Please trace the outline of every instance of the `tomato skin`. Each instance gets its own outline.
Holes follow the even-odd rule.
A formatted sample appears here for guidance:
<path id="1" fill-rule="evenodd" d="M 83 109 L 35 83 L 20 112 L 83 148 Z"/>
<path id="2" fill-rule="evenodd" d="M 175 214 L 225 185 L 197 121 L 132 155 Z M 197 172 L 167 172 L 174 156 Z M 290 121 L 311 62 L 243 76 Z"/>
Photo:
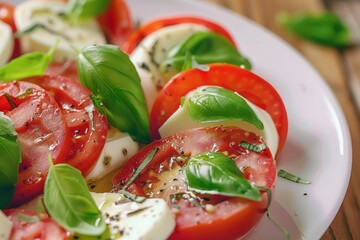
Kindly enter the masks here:
<path id="1" fill-rule="evenodd" d="M 68 60 L 70 61 L 62 62 L 54 62 L 50 63 L 46 71 L 45 75 L 59 75 L 64 76 L 76 81 L 79 81 L 78 76 L 77 68 L 77 64 L 76 61 Z"/>
<path id="2" fill-rule="evenodd" d="M 42 193 L 49 164 L 48 155 L 50 153 L 55 163 L 66 157 L 67 153 L 67 147 L 70 143 L 70 136 L 63 116 L 58 105 L 53 97 L 42 88 L 35 84 L 25 82 L 17 81 L 15 82 L 0 84 L 0 96 L 6 93 L 14 98 L 17 107 L 14 109 L 9 108 L 5 101 L 1 101 L 0 111 L 2 111 L 13 120 L 15 129 L 18 134 L 18 141 L 21 149 L 22 157 L 22 161 L 19 167 L 19 175 L 15 190 L 14 196 L 9 206 L 16 206 L 29 200 Z M 28 89 L 32 89 L 32 93 L 18 98 L 17 96 L 24 93 Z"/>
<path id="3" fill-rule="evenodd" d="M 32 217 L 37 215 L 36 213 L 28 210 L 20 209 L 8 209 L 3 212 L 8 216 L 9 220 L 13 223 L 10 239 L 33 240 L 31 239 L 48 240 L 61 240 L 70 239 L 66 231 L 62 228 L 54 221 L 45 214 L 42 215 L 40 220 L 35 222 L 25 222 L 21 221 L 18 217 L 19 214 L 28 216 Z"/>
<path id="4" fill-rule="evenodd" d="M 92 93 L 78 82 L 63 76 L 48 76 L 44 76 L 24 79 L 22 80 L 27 81 L 37 84 L 52 94 L 59 105 L 69 131 L 71 139 L 70 143 L 67 148 L 67 156 L 62 159 L 61 162 L 65 162 L 80 170 L 85 177 L 89 173 L 96 162 L 105 144 L 108 130 L 108 124 L 106 115 L 101 115 L 96 106 L 92 110 L 92 121 L 85 107 L 92 105 L 92 99 L 89 97 Z"/>
<path id="5" fill-rule="evenodd" d="M 236 46 L 236 44 L 229 32 L 224 28 L 220 25 L 216 23 L 206 19 L 194 16 L 178 16 L 172 17 L 159 18 L 151 21 L 141 26 L 132 33 L 129 38 L 124 45 L 123 49 L 126 53 L 130 54 L 146 36 L 162 28 L 178 24 L 187 23 L 193 23 L 202 25 L 224 36 L 231 41 L 234 46 Z"/>
<path id="6" fill-rule="evenodd" d="M 14 19 L 14 12 L 15 8 L 14 5 L 11 4 L 7 2 L 0 2 L 0 20 L 6 23 L 12 27 L 13 32 L 16 32 L 16 27 Z"/>
<path id="7" fill-rule="evenodd" d="M 173 162 L 177 157 L 182 156 L 190 157 L 199 153 L 213 151 L 225 153 L 232 158 L 247 179 L 253 182 L 258 186 L 272 187 L 276 178 L 276 165 L 268 148 L 260 153 L 255 153 L 242 148 L 238 143 L 245 141 L 252 144 L 258 144 L 263 141 L 254 134 L 235 127 L 212 127 L 187 130 L 156 141 L 146 146 L 133 157 L 127 161 L 123 167 L 113 179 L 113 183 L 118 191 L 130 178 L 135 170 L 154 148 L 158 150 L 154 157 L 133 183 L 127 190 L 139 195 L 151 197 L 161 197 L 169 202 L 169 195 L 186 191 L 185 183 L 178 174 L 182 172 L 177 166 L 183 167 L 186 163 Z M 179 199 L 177 203 L 180 207 L 179 213 L 176 214 L 176 229 L 169 239 L 235 239 L 242 236 L 252 229 L 265 213 L 267 204 L 266 193 L 262 193 L 262 201 L 257 202 L 235 197 L 213 196 L 209 197 L 214 199 L 211 203 L 216 208 L 215 212 L 210 213 L 203 209 L 193 206 L 183 199 Z M 162 189 L 159 191 L 158 185 Z M 204 199 L 203 203 L 207 203 Z"/>
<path id="8" fill-rule="evenodd" d="M 153 139 L 160 138 L 158 130 L 161 126 L 178 108 L 180 104 L 180 99 L 189 92 L 203 85 L 213 85 L 223 87 L 238 93 L 257 106 L 263 109 L 269 113 L 273 120 L 277 129 L 279 136 L 278 153 L 280 153 L 287 138 L 288 126 L 288 121 L 285 106 L 279 94 L 267 81 L 247 70 L 230 64 L 217 63 L 215 64 L 209 64 L 211 70 L 205 71 L 197 69 L 191 69 L 180 73 L 175 76 L 166 84 L 158 95 L 153 105 L 150 115 L 150 126 Z"/>
<path id="9" fill-rule="evenodd" d="M 121 49 L 124 43 L 124 42 L 128 37 L 133 30 L 133 22 L 131 14 L 125 0 L 112 0 L 107 10 L 103 13 L 97 17 L 97 19 L 101 27 L 107 36 L 110 43 L 119 46 Z"/>
<path id="10" fill-rule="evenodd" d="M 15 7 L 11 3 L 5 2 L 0 2 L 0 20 L 8 24 L 12 29 L 13 33 L 14 33 L 17 31 L 14 19 L 14 15 Z M 13 59 L 19 56 L 20 56 L 21 52 L 20 51 L 20 43 L 19 39 L 14 39 L 14 48 L 13 53 L 11 59 Z"/>

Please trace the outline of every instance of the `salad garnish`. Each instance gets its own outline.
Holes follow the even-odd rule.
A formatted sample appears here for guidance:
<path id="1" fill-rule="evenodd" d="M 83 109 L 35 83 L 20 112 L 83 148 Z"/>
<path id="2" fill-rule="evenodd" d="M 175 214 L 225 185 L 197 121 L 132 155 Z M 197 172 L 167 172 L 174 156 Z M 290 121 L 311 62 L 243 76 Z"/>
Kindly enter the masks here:
<path id="1" fill-rule="evenodd" d="M 278 172 L 278 176 L 286 179 L 293 182 L 298 183 L 307 184 L 311 184 L 311 181 L 302 178 L 297 176 L 282 169 L 281 168 Z"/>
<path id="2" fill-rule="evenodd" d="M 106 230 L 106 225 L 101 213 L 89 192 L 86 181 L 84 179 L 80 171 L 67 164 L 58 164 L 54 165 L 50 156 L 49 155 L 50 166 L 44 189 L 44 203 L 47 211 L 52 218 L 63 227 L 69 231 L 81 234 L 93 236 L 101 235 Z"/>
<path id="3" fill-rule="evenodd" d="M 49 50 L 47 53 L 39 52 L 33 52 L 22 55 L 14 59 L 5 65 L 0 67 L 0 82 L 8 82 L 19 79 L 29 77 L 43 75 L 47 69 L 49 64 L 52 60 L 53 56 L 58 44 L 58 40 Z"/>
<path id="4" fill-rule="evenodd" d="M 255 113 L 244 99 L 234 92 L 220 87 L 211 86 L 203 88 L 195 93 L 192 97 L 188 98 L 183 101 L 183 108 L 185 105 L 188 109 L 190 116 L 195 120 L 199 122 L 218 122 L 226 120 L 240 120 L 248 122 L 252 124 L 258 128 L 258 129 L 263 130 L 264 126 Z"/>
<path id="5" fill-rule="evenodd" d="M 166 59 L 160 64 L 160 69 L 164 72 L 171 71 L 171 68 L 175 69 L 175 72 L 180 72 L 186 60 L 186 53 L 190 52 L 197 62 L 201 64 L 212 63 L 227 63 L 239 66 L 242 66 L 247 69 L 251 69 L 252 67 L 250 61 L 239 53 L 235 46 L 226 38 L 220 34 L 214 32 L 208 31 L 210 32 L 199 32 L 195 33 L 183 42 L 176 46 L 168 52 Z"/>
<path id="6" fill-rule="evenodd" d="M 150 142 L 150 136 L 148 114 L 145 102 L 145 98 L 140 83 L 140 79 L 134 66 L 127 55 L 114 45 L 96 45 L 85 47 L 78 56 L 78 66 L 79 78 L 82 84 L 93 92 L 95 98 L 101 101 L 108 118 L 109 124 L 123 132 L 127 132 L 135 141 L 145 144 Z M 94 105 L 99 106 L 99 102 Z"/>
<path id="7" fill-rule="evenodd" d="M 65 15 L 71 18 L 89 18 L 94 17 L 102 13 L 108 8 L 110 4 L 110 0 L 70 0 L 67 5 L 65 13 Z"/>
<path id="8" fill-rule="evenodd" d="M 17 134 L 15 130 L 13 121 L 2 112 L 0 112 L 0 169 L 0 191 L 1 195 L 0 202 L 0 209 L 4 209 L 8 204 L 12 198 L 14 193 L 15 185 L 17 181 L 18 177 L 18 173 L 19 163 L 22 161 L 20 147 L 17 138 Z"/>
<path id="9" fill-rule="evenodd" d="M 185 168 L 185 180 L 188 185 L 190 190 L 201 193 L 214 194 L 220 194 L 226 196 L 240 197 L 256 201 L 261 201 L 261 196 L 259 190 L 245 178 L 240 170 L 232 159 L 219 152 L 206 152 L 191 157 L 188 162 Z"/>
<path id="10" fill-rule="evenodd" d="M 267 147 L 266 143 L 258 144 L 251 144 L 247 142 L 243 141 L 241 142 L 240 142 L 239 146 L 243 147 L 244 148 L 254 152 L 259 153 L 267 148 Z"/>

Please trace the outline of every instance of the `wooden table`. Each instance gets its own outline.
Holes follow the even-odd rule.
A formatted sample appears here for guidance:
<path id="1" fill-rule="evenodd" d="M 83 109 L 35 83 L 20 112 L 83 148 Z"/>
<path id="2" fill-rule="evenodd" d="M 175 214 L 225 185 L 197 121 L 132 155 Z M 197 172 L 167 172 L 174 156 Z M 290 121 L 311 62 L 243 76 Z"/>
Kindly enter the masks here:
<path id="1" fill-rule="evenodd" d="M 302 11 L 317 12 L 331 7 L 328 1 L 324 2 L 320 0 L 206 0 L 206 1 L 221 5 L 234 11 L 262 25 L 281 37 L 294 47 L 310 61 L 328 83 L 335 94 L 343 110 L 348 122 L 350 129 L 353 148 L 353 159 L 352 172 L 349 185 L 346 196 L 340 209 L 334 220 L 322 238 L 323 240 L 342 239 L 360 239 L 360 104 L 356 102 L 356 98 L 360 100 L 360 92 L 354 94 L 355 84 L 360 88 L 360 42 L 358 47 L 353 47 L 342 52 L 331 48 L 319 46 L 292 36 L 277 25 L 275 21 L 276 14 L 281 11 L 292 12 Z"/>

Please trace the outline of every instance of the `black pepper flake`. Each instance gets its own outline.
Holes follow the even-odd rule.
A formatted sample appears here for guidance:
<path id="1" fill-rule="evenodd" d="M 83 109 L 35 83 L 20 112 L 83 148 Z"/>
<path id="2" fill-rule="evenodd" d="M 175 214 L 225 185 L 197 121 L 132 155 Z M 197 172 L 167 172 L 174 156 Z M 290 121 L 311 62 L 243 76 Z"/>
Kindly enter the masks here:
<path id="1" fill-rule="evenodd" d="M 89 188 L 93 189 L 97 186 L 93 184 L 89 186 L 91 187 Z"/>
<path id="2" fill-rule="evenodd" d="M 27 127 L 30 125 L 29 122 L 26 122 L 25 125 Z"/>
<path id="3" fill-rule="evenodd" d="M 125 148 L 124 149 L 123 147 L 122 152 L 125 157 L 128 153 L 127 149 Z"/>
<path id="4" fill-rule="evenodd" d="M 305 196 L 306 196 L 309 194 L 307 193 L 302 194 Z"/>
<path id="5" fill-rule="evenodd" d="M 150 72 L 150 69 L 148 65 L 144 62 L 142 62 L 140 66 L 140 68 L 144 69 L 145 70 Z"/>

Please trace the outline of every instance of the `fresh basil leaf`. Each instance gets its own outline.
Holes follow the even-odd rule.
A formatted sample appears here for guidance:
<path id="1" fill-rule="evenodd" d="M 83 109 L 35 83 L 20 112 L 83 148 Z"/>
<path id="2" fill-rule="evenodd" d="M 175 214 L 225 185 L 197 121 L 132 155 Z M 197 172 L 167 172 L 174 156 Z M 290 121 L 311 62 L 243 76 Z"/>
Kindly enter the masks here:
<path id="1" fill-rule="evenodd" d="M 34 222 L 38 222 L 40 220 L 38 216 L 34 215 L 36 216 L 25 215 L 27 214 L 18 213 L 16 216 L 17 219 L 21 222 L 30 223 Z"/>
<path id="2" fill-rule="evenodd" d="M 47 69 L 50 62 L 52 61 L 53 55 L 57 47 L 58 43 L 56 43 L 47 53 L 37 52 L 33 52 L 22 55 L 19 57 L 14 59 L 5 65 L 0 67 L 0 82 L 8 82 L 19 79 L 34 76 L 43 75 Z"/>
<path id="3" fill-rule="evenodd" d="M 110 0 L 70 0 L 68 4 L 67 5 L 66 12 L 65 12 L 67 16 L 79 18 L 85 18 L 94 17 L 100 14 L 106 10 L 109 6 L 110 4 Z"/>
<path id="4" fill-rule="evenodd" d="M 242 56 L 229 40 L 219 34 L 212 32 L 198 32 L 189 37 L 188 39 L 171 49 L 168 54 L 166 60 L 161 63 L 160 69 L 164 72 L 170 72 L 174 71 L 170 68 L 174 68 L 176 72 L 180 72 L 187 58 L 186 56 L 187 52 L 191 52 L 192 57 L 193 56 L 197 63 L 201 64 L 214 63 L 227 63 L 239 66 L 243 66 L 247 69 L 251 69 L 251 64 L 249 60 Z"/>
<path id="5" fill-rule="evenodd" d="M 12 198 L 14 193 L 15 185 L 17 181 L 18 177 L 18 172 L 19 164 L 21 161 L 21 153 L 19 144 L 17 140 L 17 134 L 14 128 L 13 121 L 2 112 L 0 112 L 0 175 L 0 196 L 0 210 L 6 207 Z"/>
<path id="6" fill-rule="evenodd" d="M 279 24 L 292 33 L 300 37 L 319 44 L 342 48 L 349 45 L 350 39 L 350 30 L 334 13 L 330 12 L 323 12 L 315 14 L 307 13 L 299 13 L 291 15 L 286 13 L 282 13 L 277 16 L 277 20 Z"/>
<path id="7" fill-rule="evenodd" d="M 144 94 L 141 87 L 140 79 L 134 66 L 127 55 L 121 51 L 118 47 L 111 45 L 98 45 L 85 47 L 78 56 L 78 70 L 81 83 L 93 92 L 93 98 L 101 101 L 103 105 L 110 124 L 121 131 L 126 132 L 136 141 L 143 143 L 150 143 L 150 135 L 148 115 Z"/>
<path id="8" fill-rule="evenodd" d="M 242 97 L 235 93 L 229 90 L 219 87 L 205 87 L 200 90 L 193 96 L 185 100 L 184 104 L 186 104 L 190 115 L 194 120 L 201 122 L 217 122 L 227 120 L 239 120 L 248 122 L 252 124 L 261 130 L 264 129 L 264 126 L 255 113 L 248 104 Z"/>
<path id="9" fill-rule="evenodd" d="M 293 182 L 298 183 L 307 184 L 311 184 L 311 181 L 302 178 L 297 176 L 282 169 L 281 168 L 278 172 L 278 176 Z"/>
<path id="10" fill-rule="evenodd" d="M 185 168 L 185 178 L 190 190 L 207 194 L 219 194 L 229 196 L 240 197 L 256 201 L 261 201 L 261 196 L 259 190 L 245 178 L 232 159 L 219 152 L 208 152 L 206 153 L 202 153 L 191 157 Z"/>
<path id="11" fill-rule="evenodd" d="M 44 203 L 47 210 L 51 217 L 58 223 L 67 230 L 73 232 L 80 234 L 95 236 L 101 235 L 105 230 L 106 226 L 101 213 L 89 192 L 86 181 L 84 179 L 80 171 L 67 164 L 61 164 L 53 165 L 52 162 L 46 179 L 44 191 Z"/>

